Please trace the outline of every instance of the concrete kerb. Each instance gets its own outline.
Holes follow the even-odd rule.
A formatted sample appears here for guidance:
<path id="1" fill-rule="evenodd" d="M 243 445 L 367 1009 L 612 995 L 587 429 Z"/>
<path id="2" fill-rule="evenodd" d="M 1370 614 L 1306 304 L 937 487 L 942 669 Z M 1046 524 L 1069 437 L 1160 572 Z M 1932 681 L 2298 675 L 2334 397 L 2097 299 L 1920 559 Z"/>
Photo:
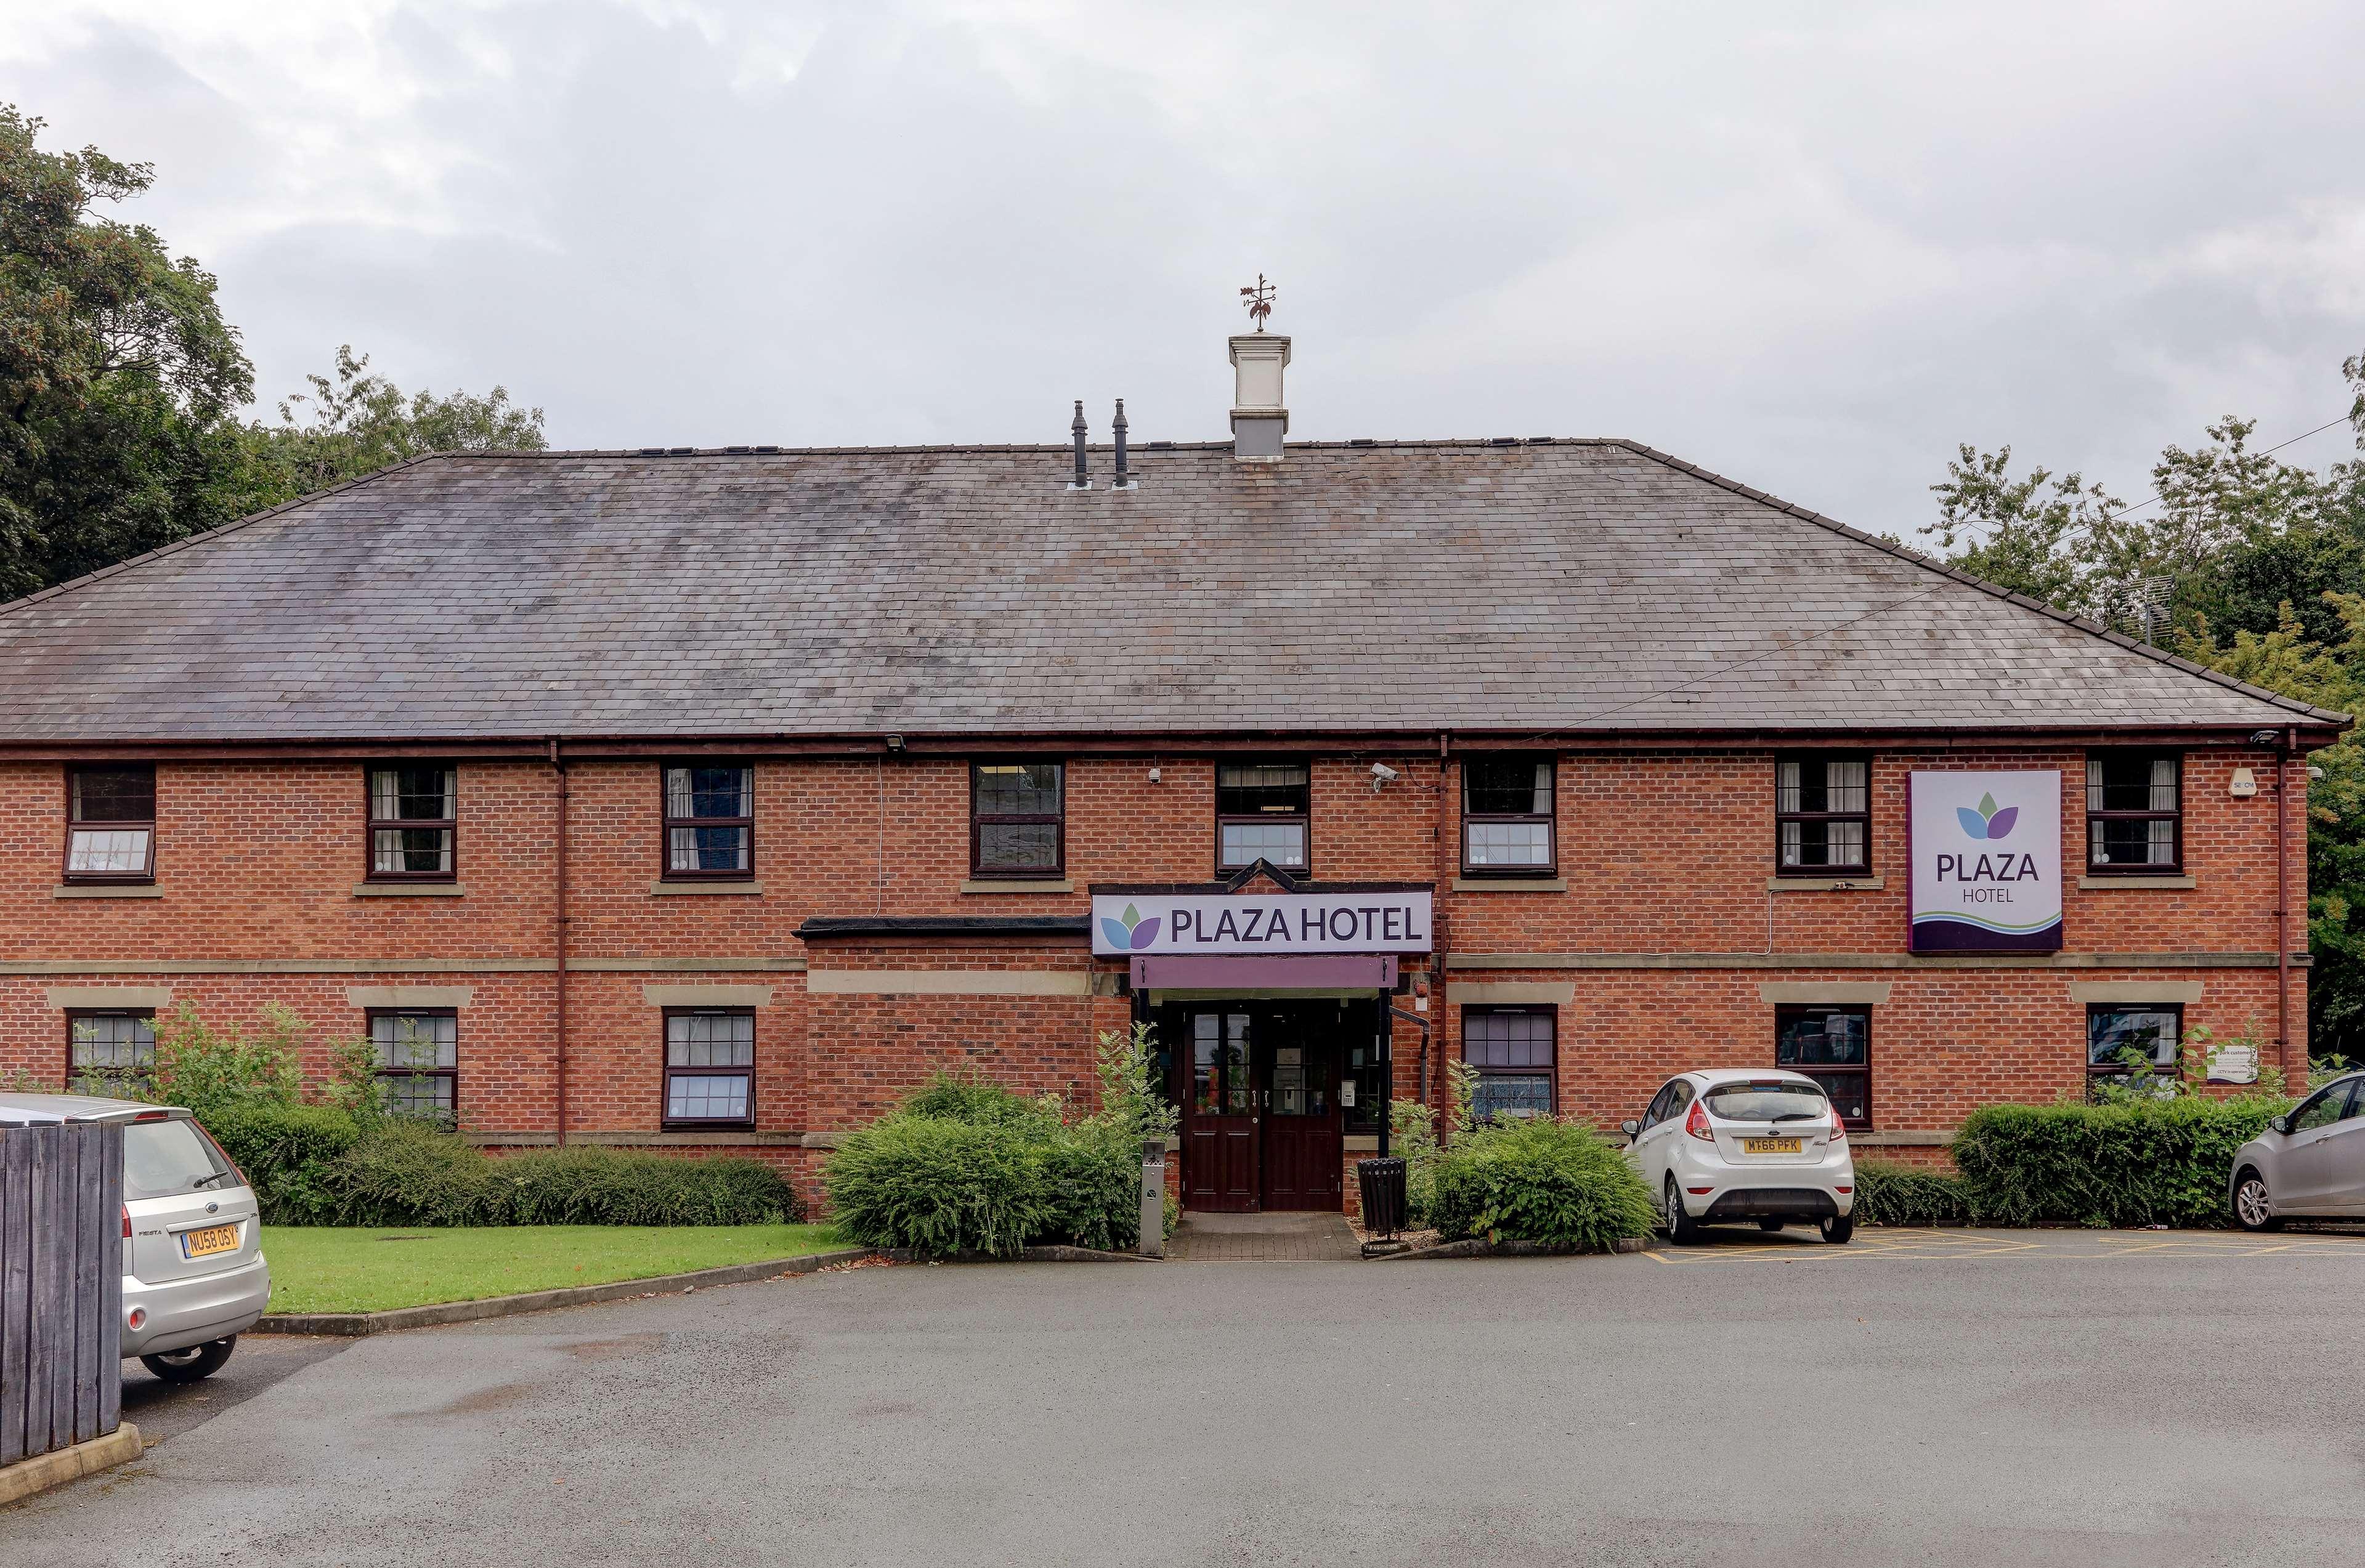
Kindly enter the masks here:
<path id="1" fill-rule="evenodd" d="M 1479 1238 L 1429 1246 L 1399 1253 L 1376 1255 L 1366 1260 L 1445 1260 L 1497 1257 L 1566 1257 L 1611 1255 L 1580 1251 L 1575 1249 L 1518 1240 L 1488 1241 Z M 1632 1254 L 1646 1250 L 1652 1245 L 1648 1238 L 1629 1237 L 1617 1239 L 1610 1254 Z"/>
<path id="2" fill-rule="evenodd" d="M 796 1275 L 877 1256 L 872 1249 L 851 1249 L 668 1275 L 371 1313 L 267 1314 L 249 1332 L 353 1337 L 484 1319 Z"/>
<path id="3" fill-rule="evenodd" d="M 880 1255 L 896 1263 L 935 1262 L 981 1263 L 1014 1261 L 1023 1262 L 1158 1262 L 1163 1260 L 1133 1253 L 1121 1253 L 1062 1245 L 1024 1247 L 1014 1258 L 967 1250 L 939 1259 L 923 1259 L 907 1249 L 887 1249 Z"/>
<path id="4" fill-rule="evenodd" d="M 145 1447 L 135 1424 L 122 1421 L 113 1433 L 0 1468 L 0 1506 L 140 1458 Z"/>

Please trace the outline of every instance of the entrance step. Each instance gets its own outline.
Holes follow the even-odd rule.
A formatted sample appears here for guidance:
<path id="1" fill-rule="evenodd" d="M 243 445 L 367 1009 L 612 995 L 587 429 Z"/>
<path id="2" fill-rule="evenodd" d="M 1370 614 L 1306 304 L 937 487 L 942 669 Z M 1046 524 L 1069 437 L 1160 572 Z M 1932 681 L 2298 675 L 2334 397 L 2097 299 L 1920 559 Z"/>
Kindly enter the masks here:
<path id="1" fill-rule="evenodd" d="M 1229 1214 L 1185 1212 L 1175 1233 L 1167 1240 L 1165 1257 L 1173 1261 L 1352 1261 L 1360 1260 L 1360 1246 L 1343 1215 L 1333 1213 Z"/>

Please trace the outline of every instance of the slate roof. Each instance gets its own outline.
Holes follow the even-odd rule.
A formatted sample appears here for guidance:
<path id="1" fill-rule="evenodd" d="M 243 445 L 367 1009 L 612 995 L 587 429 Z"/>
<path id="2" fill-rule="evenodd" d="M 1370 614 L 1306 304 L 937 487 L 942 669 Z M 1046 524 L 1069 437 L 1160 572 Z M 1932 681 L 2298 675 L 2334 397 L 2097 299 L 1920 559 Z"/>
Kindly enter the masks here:
<path id="1" fill-rule="evenodd" d="M 1224 443 L 1137 451 L 1138 488 L 1108 491 L 1106 452 L 1093 454 L 1095 489 L 1071 493 L 1066 448 L 1003 447 L 454 454 L 420 459 L 0 608 L 0 742 L 633 737 L 1316 731 L 1597 734 L 2215 728 L 2346 722 L 2171 659 L 1631 442 L 1300 443 L 1278 465 L 1238 463 Z"/>

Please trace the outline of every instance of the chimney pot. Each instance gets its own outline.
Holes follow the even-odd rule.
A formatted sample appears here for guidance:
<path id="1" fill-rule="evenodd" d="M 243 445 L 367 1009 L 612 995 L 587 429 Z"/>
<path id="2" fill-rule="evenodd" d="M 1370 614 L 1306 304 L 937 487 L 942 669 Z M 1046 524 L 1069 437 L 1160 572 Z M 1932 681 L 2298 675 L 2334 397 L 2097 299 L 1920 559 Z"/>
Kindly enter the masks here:
<path id="1" fill-rule="evenodd" d="M 1283 442 L 1289 422 L 1283 390 L 1283 372 L 1290 360 L 1290 337 L 1259 331 L 1229 338 L 1230 360 L 1236 371 L 1236 393 L 1230 417 L 1236 459 L 1278 463 L 1283 458 Z"/>
<path id="2" fill-rule="evenodd" d="M 1071 430 L 1073 448 L 1073 477 L 1069 487 L 1076 490 L 1088 489 L 1090 486 L 1086 448 L 1087 426 L 1080 398 L 1075 400 Z"/>
<path id="3" fill-rule="evenodd" d="M 1114 465 L 1112 489 L 1132 488 L 1133 484 L 1128 470 L 1127 439 L 1128 424 L 1125 412 L 1124 401 L 1121 398 L 1116 399 L 1112 427 L 1114 445 Z"/>

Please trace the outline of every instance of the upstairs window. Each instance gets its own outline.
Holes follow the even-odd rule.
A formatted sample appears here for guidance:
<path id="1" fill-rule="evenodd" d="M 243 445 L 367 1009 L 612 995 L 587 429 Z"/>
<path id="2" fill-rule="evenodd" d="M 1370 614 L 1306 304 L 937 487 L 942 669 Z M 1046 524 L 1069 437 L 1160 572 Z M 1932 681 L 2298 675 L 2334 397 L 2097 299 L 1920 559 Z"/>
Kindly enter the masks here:
<path id="1" fill-rule="evenodd" d="M 154 1067 L 156 1047 L 152 1011 L 79 1011 L 68 1013 L 69 1037 L 68 1092 L 122 1097 L 138 1092 Z"/>
<path id="2" fill-rule="evenodd" d="M 2172 753 L 2114 752 L 2090 754 L 2087 765 L 2088 860 L 2090 868 L 2136 874 L 2174 872 L 2180 868 L 2180 756 Z"/>
<path id="3" fill-rule="evenodd" d="M 1310 813 L 1310 770 L 1306 765 L 1295 763 L 1224 763 L 1217 767 L 1216 807 L 1220 869 L 1235 869 L 1253 865 L 1261 859 L 1279 868 L 1303 869 L 1308 866 L 1308 831 Z"/>
<path id="4" fill-rule="evenodd" d="M 396 766 L 368 770 L 370 878 L 384 879 L 451 879 L 455 874 L 456 771 L 439 766 Z"/>
<path id="5" fill-rule="evenodd" d="M 751 1126 L 754 1120 L 753 1063 L 756 1019 L 751 1010 L 702 1009 L 667 1012 L 665 1015 L 664 1120 L 667 1125 Z"/>
<path id="6" fill-rule="evenodd" d="M 456 1012 L 449 1010 L 375 1011 L 368 1015 L 372 1043 L 377 1058 L 376 1074 L 385 1091 L 387 1108 L 393 1113 L 449 1121 L 456 1106 Z"/>
<path id="7" fill-rule="evenodd" d="M 1063 766 L 1059 763 L 980 764 L 972 767 L 972 871 L 980 877 L 1055 877 L 1063 866 Z"/>
<path id="8" fill-rule="evenodd" d="M 1868 870 L 1869 829 L 1869 760 L 1862 757 L 1816 756 L 1777 758 L 1777 870 L 1787 875 L 1825 875 Z"/>
<path id="9" fill-rule="evenodd" d="M 669 879 L 726 879 L 753 877 L 753 768 L 746 767 L 684 766 L 665 768 L 666 876 Z"/>
<path id="10" fill-rule="evenodd" d="M 1555 866 L 1554 802 L 1554 765 L 1551 760 L 1469 758 L 1463 765 L 1464 804 L 1464 870 L 1480 874 L 1549 871 Z"/>
<path id="11" fill-rule="evenodd" d="M 1471 1008 L 1463 1013 L 1463 1060 L 1476 1074 L 1472 1104 L 1474 1117 L 1481 1121 L 1502 1117 L 1551 1116 L 1554 1109 L 1555 1014 L 1551 1008 Z"/>
<path id="12" fill-rule="evenodd" d="M 1787 1006 L 1777 1009 L 1777 1065 L 1811 1079 L 1823 1090 L 1847 1127 L 1869 1128 L 1869 1009 L 1858 1007 Z"/>
<path id="13" fill-rule="evenodd" d="M 149 765 L 105 765 L 75 767 L 68 771 L 69 830 L 64 874 L 69 880 L 146 881 L 153 879 L 154 771 Z"/>

